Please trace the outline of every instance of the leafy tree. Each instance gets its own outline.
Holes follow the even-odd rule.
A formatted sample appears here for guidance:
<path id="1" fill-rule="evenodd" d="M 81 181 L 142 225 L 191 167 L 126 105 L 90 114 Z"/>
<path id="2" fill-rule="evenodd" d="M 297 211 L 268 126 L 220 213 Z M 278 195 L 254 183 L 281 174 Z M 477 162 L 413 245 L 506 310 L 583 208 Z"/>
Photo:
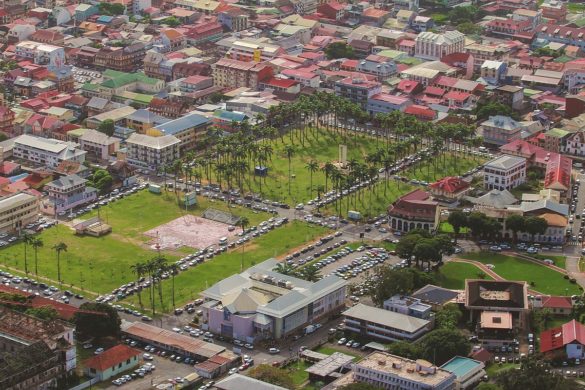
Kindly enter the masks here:
<path id="1" fill-rule="evenodd" d="M 497 385 L 492 383 L 482 382 L 476 388 L 476 390 L 504 390 L 499 386 Z"/>
<path id="2" fill-rule="evenodd" d="M 448 13 L 450 24 L 454 25 L 458 25 L 466 22 L 470 23 L 481 19 L 485 16 L 485 12 L 476 6 L 473 5 L 469 6 L 455 7 Z"/>
<path id="3" fill-rule="evenodd" d="M 339 390 L 382 390 L 383 388 L 370 384 L 363 382 L 356 382 L 340 387 L 339 386 Z"/>
<path id="4" fill-rule="evenodd" d="M 437 365 L 441 365 L 443 364 L 455 356 L 467 356 L 470 349 L 470 345 L 465 335 L 456 329 L 437 329 L 432 331 L 420 340 L 419 344 L 421 356 L 425 359 Z"/>
<path id="5" fill-rule="evenodd" d="M 110 3 L 100 2 L 98 6 L 100 14 L 104 15 L 113 16 L 117 16 L 122 15 L 125 13 L 126 9 L 124 5 L 119 3 Z"/>
<path id="6" fill-rule="evenodd" d="M 498 102 L 484 101 L 480 100 L 476 106 L 475 113 L 478 120 L 483 120 L 487 119 L 491 116 L 500 115 L 508 116 L 516 120 L 520 120 L 519 114 L 515 111 L 509 106 Z"/>
<path id="7" fill-rule="evenodd" d="M 413 250 L 413 254 L 415 257 L 418 265 L 419 261 L 423 263 L 426 262 L 429 264 L 432 262 L 437 261 L 437 263 L 441 255 L 438 251 L 437 241 L 433 239 L 424 238 L 426 239 L 420 239 L 416 244 Z"/>
<path id="8" fill-rule="evenodd" d="M 418 348 L 418 344 L 403 341 L 399 341 L 393 343 L 388 346 L 388 352 L 392 354 L 404 357 L 410 359 L 416 359 L 420 356 L 420 352 Z"/>
<path id="9" fill-rule="evenodd" d="M 42 306 L 44 307 L 30 308 L 25 311 L 25 314 L 32 316 L 33 316 L 42 320 L 51 320 L 55 319 L 59 317 L 59 314 L 56 309 L 50 306 Z"/>
<path id="10" fill-rule="evenodd" d="M 533 390 L 567 390 L 573 388 L 567 380 L 562 376 L 551 370 L 547 370 L 543 369 L 543 363 L 534 358 L 530 358 L 523 361 L 519 370 L 502 370 L 495 378 L 495 382 L 504 390 L 530 389 Z"/>
<path id="11" fill-rule="evenodd" d="M 107 337 L 112 336 L 116 337 L 119 336 L 121 320 L 116 309 L 106 304 L 90 302 L 80 305 L 80 311 L 75 314 L 73 321 L 76 326 L 76 330 L 84 335 L 94 337 Z"/>
<path id="12" fill-rule="evenodd" d="M 449 303 L 440 310 L 435 314 L 435 329 L 455 329 L 462 317 L 462 313 L 457 304 Z"/>
<path id="13" fill-rule="evenodd" d="M 483 32 L 483 28 L 479 25 L 471 22 L 464 22 L 457 25 L 457 30 L 466 35 L 480 34 Z"/>
<path id="14" fill-rule="evenodd" d="M 68 246 L 63 242 L 59 242 L 52 247 L 53 250 L 55 250 L 57 257 L 57 265 L 58 281 L 61 286 L 62 281 L 61 277 L 61 273 L 60 260 L 61 252 L 67 252 Z"/>
<path id="15" fill-rule="evenodd" d="M 423 238 L 417 234 L 410 234 L 401 238 L 398 243 L 396 247 L 396 251 L 399 257 L 406 259 L 410 262 L 411 259 L 414 254 L 414 250 L 417 243 Z"/>
<path id="16" fill-rule="evenodd" d="M 111 187 L 113 182 L 113 178 L 107 170 L 101 169 L 96 169 L 93 173 L 88 179 L 88 185 L 93 187 L 97 189 L 101 193 L 108 191 Z"/>
<path id="17" fill-rule="evenodd" d="M 325 53 L 328 59 L 333 59 L 346 58 L 351 59 L 356 58 L 353 48 L 345 42 L 335 42 L 328 45 L 325 49 Z"/>
<path id="18" fill-rule="evenodd" d="M 564 55 L 564 50 L 555 50 L 548 47 L 543 47 L 535 50 L 534 50 L 533 54 L 537 57 L 550 57 L 557 58 L 563 55 Z"/>
<path id="19" fill-rule="evenodd" d="M 115 126 L 114 121 L 110 119 L 106 119 L 98 125 L 97 130 L 109 136 L 113 135 L 115 130 Z"/>
<path id="20" fill-rule="evenodd" d="M 423 272 L 418 269 L 414 268 L 406 268 L 399 271 L 409 274 L 412 278 L 412 288 L 411 292 L 419 289 L 429 284 L 436 284 L 437 282 L 433 274 L 427 272 Z"/>
<path id="21" fill-rule="evenodd" d="M 250 377 L 269 383 L 289 389 L 295 388 L 295 386 L 291 376 L 288 372 L 282 369 L 265 364 L 261 364 L 250 370 L 249 375 Z"/>
<path id="22" fill-rule="evenodd" d="M 170 27 L 177 27 L 181 25 L 182 23 L 180 20 L 173 16 L 172 16 L 165 19 L 164 18 L 163 24 L 165 24 L 169 26 Z"/>
<path id="23" fill-rule="evenodd" d="M 406 270 L 394 270 L 387 266 L 381 266 L 378 272 L 379 278 L 374 287 L 374 291 L 372 298 L 375 304 L 380 305 L 387 299 L 397 294 L 409 294 L 414 288 L 413 273 L 409 272 Z"/>
<path id="24" fill-rule="evenodd" d="M 506 219 L 506 228 L 512 231 L 514 238 L 513 236 L 514 241 L 517 241 L 517 233 L 525 230 L 525 225 L 526 219 L 524 216 L 520 215 L 512 215 L 507 218 Z"/>
<path id="25" fill-rule="evenodd" d="M 548 227 L 548 223 L 545 219 L 538 217 L 528 217 L 525 221 L 525 231 L 532 235 L 532 239 L 534 240 L 534 236 L 537 234 L 541 235 L 545 233 Z"/>
<path id="26" fill-rule="evenodd" d="M 461 211 L 454 211 L 449 214 L 447 221 L 452 226 L 457 238 L 460 233 L 462 227 L 465 227 L 467 224 L 467 215 Z"/>

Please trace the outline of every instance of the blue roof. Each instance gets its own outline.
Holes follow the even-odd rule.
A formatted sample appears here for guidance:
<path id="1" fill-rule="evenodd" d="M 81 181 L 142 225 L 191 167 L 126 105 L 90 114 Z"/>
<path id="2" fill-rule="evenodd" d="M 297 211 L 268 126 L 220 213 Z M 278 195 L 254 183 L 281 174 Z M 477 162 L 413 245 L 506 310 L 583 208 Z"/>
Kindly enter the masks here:
<path id="1" fill-rule="evenodd" d="M 159 125 L 155 127 L 157 129 L 162 132 L 166 135 L 173 135 L 180 132 L 188 129 L 193 128 L 199 127 L 206 124 L 210 122 L 209 119 L 201 115 L 193 113 L 177 119 Z"/>
<path id="2" fill-rule="evenodd" d="M 219 110 L 214 113 L 215 117 L 223 120 L 230 121 L 234 121 L 239 122 L 244 120 L 248 118 L 247 115 L 241 112 L 237 112 L 224 110 Z"/>
<path id="3" fill-rule="evenodd" d="M 109 24 L 113 19 L 113 16 L 103 15 L 99 17 L 98 16 L 97 21 L 96 19 L 97 23 Z"/>
<path id="4" fill-rule="evenodd" d="M 450 372 L 454 374 L 459 378 L 463 377 L 469 373 L 477 369 L 482 363 L 476 360 L 464 357 L 456 356 L 442 366 L 441 368 Z"/>

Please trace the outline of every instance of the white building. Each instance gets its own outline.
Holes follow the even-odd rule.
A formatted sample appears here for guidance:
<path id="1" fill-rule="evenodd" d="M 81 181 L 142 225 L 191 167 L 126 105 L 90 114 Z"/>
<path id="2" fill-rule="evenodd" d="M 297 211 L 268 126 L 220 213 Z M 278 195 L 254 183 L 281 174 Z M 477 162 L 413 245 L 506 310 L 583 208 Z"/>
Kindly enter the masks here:
<path id="1" fill-rule="evenodd" d="M 440 367 L 443 369 L 456 375 L 456 386 L 457 390 L 466 390 L 475 388 L 482 380 L 486 373 L 484 363 L 466 357 L 456 356 Z"/>
<path id="2" fill-rule="evenodd" d="M 118 151 L 119 147 L 119 138 L 111 137 L 97 130 L 87 129 L 79 139 L 80 147 L 91 155 L 95 156 L 99 160 L 108 160 L 112 154 Z"/>
<path id="3" fill-rule="evenodd" d="M 431 32 L 423 32 L 418 35 L 415 40 L 415 57 L 430 60 L 440 60 L 443 56 L 454 53 L 463 52 L 465 41 L 465 35 L 456 30 L 448 31 L 442 34 L 439 34 Z"/>
<path id="4" fill-rule="evenodd" d="M 46 65 L 61 68 L 65 63 L 65 52 L 63 47 L 56 46 L 30 41 L 24 41 L 19 43 L 15 47 L 15 53 L 17 57 L 33 60 L 35 64 Z"/>
<path id="5" fill-rule="evenodd" d="M 518 186 L 526 181 L 526 159 L 524 158 L 504 155 L 490 161 L 484 165 L 484 187 L 488 190 L 496 189 L 501 190 L 509 190 Z"/>
<path id="6" fill-rule="evenodd" d="M 455 380 L 456 376 L 452 373 L 435 366 L 429 362 L 421 359 L 415 361 L 394 355 L 382 352 L 375 352 L 358 362 L 354 364 L 353 371 L 354 379 L 359 382 L 365 382 L 386 389 L 415 390 L 451 390 L 455 388 Z"/>
<path id="7" fill-rule="evenodd" d="M 573 155 L 578 156 L 585 156 L 585 132 L 581 131 L 578 131 L 571 134 L 567 137 L 566 142 L 562 146 L 561 152 L 564 153 Z"/>
<path id="8" fill-rule="evenodd" d="M 58 179 L 46 184 L 44 188 L 48 193 L 45 206 L 43 211 L 55 214 L 63 213 L 74 208 L 88 203 L 93 202 L 97 199 L 97 191 L 95 188 L 86 186 L 87 181 L 77 175 L 73 174 Z"/>
<path id="9" fill-rule="evenodd" d="M 150 170 L 157 171 L 167 164 L 172 162 L 180 157 L 180 145 L 181 141 L 173 135 L 168 135 L 157 137 L 134 133 L 126 140 L 127 148 L 127 159 L 130 164 L 141 168 L 145 168 Z"/>
<path id="10" fill-rule="evenodd" d="M 423 319 L 396 312 L 365 305 L 360 303 L 343 312 L 345 319 L 345 330 L 357 333 L 363 337 L 368 338 L 375 338 L 386 342 L 399 340 L 414 341 L 426 333 L 431 329 L 432 325 L 430 321 Z"/>
<path id="11" fill-rule="evenodd" d="M 6 233 L 7 232 L 18 231 L 23 228 L 28 224 L 38 219 L 39 209 L 39 199 L 35 196 L 25 193 L 17 193 L 0 199 L 0 232 Z"/>
<path id="12" fill-rule="evenodd" d="M 84 163 L 87 152 L 77 148 L 78 144 L 52 139 L 42 138 L 24 134 L 14 139 L 13 156 L 19 158 L 43 165 L 49 168 L 55 168 L 63 161 L 68 161 Z"/>

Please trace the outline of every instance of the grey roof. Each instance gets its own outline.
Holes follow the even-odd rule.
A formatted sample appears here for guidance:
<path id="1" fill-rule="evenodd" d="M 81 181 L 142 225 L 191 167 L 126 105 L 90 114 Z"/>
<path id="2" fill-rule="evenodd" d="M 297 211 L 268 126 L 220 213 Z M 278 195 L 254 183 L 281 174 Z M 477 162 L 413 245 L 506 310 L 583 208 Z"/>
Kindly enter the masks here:
<path id="1" fill-rule="evenodd" d="M 275 385 L 242 375 L 236 373 L 231 375 L 224 379 L 216 383 L 214 386 L 219 389 L 224 390 L 240 390 L 244 389 L 265 390 L 286 390 L 286 388 Z"/>
<path id="2" fill-rule="evenodd" d="M 483 126 L 487 126 L 501 129 L 506 130 L 515 130 L 521 127 L 523 127 L 522 124 L 507 116 L 499 115 L 491 116 L 485 121 L 480 124 Z"/>
<path id="3" fill-rule="evenodd" d="M 15 139 L 15 145 L 22 145 L 57 154 L 63 152 L 69 145 L 68 143 L 53 139 L 44 138 L 23 134 Z"/>
<path id="4" fill-rule="evenodd" d="M 84 179 L 75 174 L 65 176 L 51 182 L 45 186 L 65 189 L 87 182 L 88 181 Z"/>
<path id="5" fill-rule="evenodd" d="M 557 202 L 550 199 L 544 199 L 534 202 L 522 202 L 519 207 L 524 213 L 526 213 L 543 209 L 548 210 L 561 215 L 567 216 L 569 212 L 569 206 L 565 204 L 561 204 Z"/>
<path id="6" fill-rule="evenodd" d="M 473 198 L 467 197 L 471 202 L 477 205 L 489 206 L 496 208 L 503 208 L 514 204 L 518 202 L 514 195 L 507 190 L 500 191 L 502 190 L 493 189 L 487 193 L 477 198 Z"/>
<path id="7" fill-rule="evenodd" d="M 452 290 L 430 284 L 428 284 L 412 294 L 411 296 L 433 304 L 443 304 L 452 300 L 457 297 L 458 293 Z"/>
<path id="8" fill-rule="evenodd" d="M 430 322 L 430 321 L 374 307 L 359 303 L 342 313 L 345 316 L 354 318 L 382 325 L 409 333 L 414 333 L 427 326 Z"/>
<path id="9" fill-rule="evenodd" d="M 525 158 L 513 156 L 505 155 L 496 158 L 486 163 L 484 167 L 485 168 L 489 167 L 499 169 L 509 169 L 523 162 L 527 162 Z"/>
<path id="10" fill-rule="evenodd" d="M 170 121 L 170 120 L 145 109 L 140 109 L 131 114 L 126 118 L 128 119 L 145 123 L 149 123 L 162 124 Z"/>
<path id="11" fill-rule="evenodd" d="M 205 124 L 210 122 L 210 120 L 202 115 L 192 113 L 182 117 L 165 123 L 157 126 L 155 128 L 167 135 L 172 135 L 187 129 L 198 127 Z"/>
<path id="12" fill-rule="evenodd" d="M 347 367 L 353 360 L 353 356 L 347 355 L 339 352 L 335 352 L 329 356 L 313 365 L 305 370 L 306 372 L 323 377 L 327 377 L 333 373 L 338 371 L 343 367 Z"/>
<path id="13" fill-rule="evenodd" d="M 37 197 L 26 193 L 18 193 L 13 195 L 7 196 L 3 198 L 0 198 L 0 211 L 4 211 L 31 201 Z"/>
<path id="14" fill-rule="evenodd" d="M 110 100 L 94 96 L 89 101 L 86 106 L 89 108 L 101 109 L 100 110 L 105 108 L 109 101 Z"/>
<path id="15" fill-rule="evenodd" d="M 94 143 L 104 145 L 109 145 L 116 142 L 117 139 L 110 137 L 106 134 L 96 130 L 90 129 L 86 129 L 83 135 L 79 137 L 80 140 Z"/>
<path id="16" fill-rule="evenodd" d="M 128 144 L 134 144 L 148 147 L 156 149 L 162 149 L 181 142 L 180 140 L 172 135 L 168 135 L 157 137 L 150 136 L 142 134 L 132 133 L 125 142 Z"/>

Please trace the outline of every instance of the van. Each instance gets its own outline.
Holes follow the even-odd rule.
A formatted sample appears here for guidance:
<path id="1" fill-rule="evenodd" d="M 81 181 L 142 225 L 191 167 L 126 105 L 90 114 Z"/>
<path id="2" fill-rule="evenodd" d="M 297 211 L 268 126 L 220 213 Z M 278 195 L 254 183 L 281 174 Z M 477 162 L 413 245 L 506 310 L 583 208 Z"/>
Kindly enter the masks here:
<path id="1" fill-rule="evenodd" d="M 228 241 L 228 238 L 226 237 L 221 237 L 219 240 L 219 245 L 227 245 Z"/>

